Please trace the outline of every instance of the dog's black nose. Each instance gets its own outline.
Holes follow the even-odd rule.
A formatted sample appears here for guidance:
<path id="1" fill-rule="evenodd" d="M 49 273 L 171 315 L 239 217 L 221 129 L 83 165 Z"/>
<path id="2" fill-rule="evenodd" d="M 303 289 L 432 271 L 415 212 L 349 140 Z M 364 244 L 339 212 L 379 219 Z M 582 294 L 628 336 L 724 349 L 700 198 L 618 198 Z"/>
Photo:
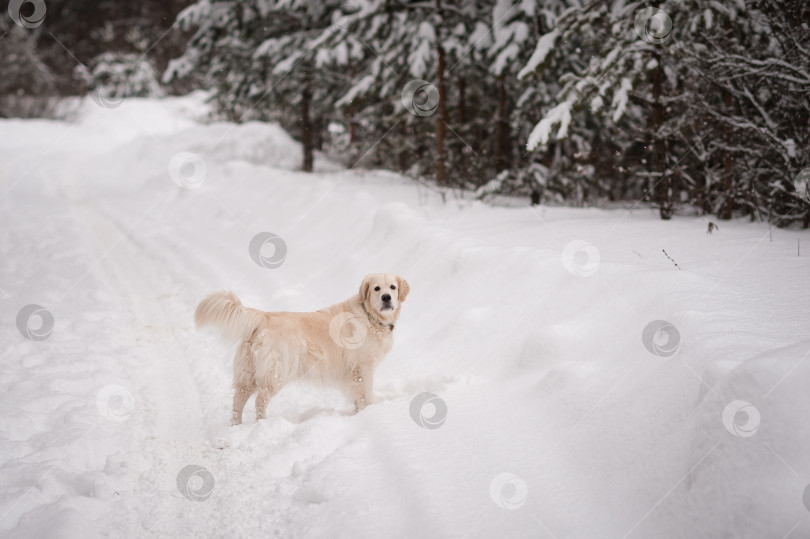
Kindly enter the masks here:
<path id="1" fill-rule="evenodd" d="M 391 300 L 391 295 L 389 294 L 385 294 L 381 296 L 381 299 L 385 302 L 387 302 Z"/>

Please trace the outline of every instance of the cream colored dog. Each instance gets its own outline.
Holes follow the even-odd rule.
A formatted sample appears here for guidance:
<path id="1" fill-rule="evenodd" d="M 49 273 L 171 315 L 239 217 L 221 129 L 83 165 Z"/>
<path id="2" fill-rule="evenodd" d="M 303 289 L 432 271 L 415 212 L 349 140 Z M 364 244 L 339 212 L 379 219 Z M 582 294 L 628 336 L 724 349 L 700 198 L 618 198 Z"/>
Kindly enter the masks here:
<path id="1" fill-rule="evenodd" d="M 358 412 L 373 402 L 373 374 L 377 365 L 393 346 L 392 334 L 399 316 L 401 305 L 411 289 L 402 277 L 391 274 L 374 274 L 364 277 L 358 294 L 347 300 L 315 312 L 266 312 L 244 307 L 235 295 L 228 291 L 214 293 L 204 299 L 195 310 L 196 327 L 214 326 L 227 341 L 240 341 L 234 359 L 234 390 L 232 425 L 241 424 L 244 405 L 252 394 L 258 392 L 256 403 L 256 420 L 265 418 L 267 403 L 285 384 L 294 379 L 304 379 L 341 387 L 353 401 Z"/>

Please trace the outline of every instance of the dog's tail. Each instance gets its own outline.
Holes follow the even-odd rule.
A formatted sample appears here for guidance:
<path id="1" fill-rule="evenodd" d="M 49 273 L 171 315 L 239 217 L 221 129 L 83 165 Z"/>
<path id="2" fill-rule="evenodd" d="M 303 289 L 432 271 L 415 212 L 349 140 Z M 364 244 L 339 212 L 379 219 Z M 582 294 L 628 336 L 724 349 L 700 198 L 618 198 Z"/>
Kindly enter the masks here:
<path id="1" fill-rule="evenodd" d="M 195 312 L 195 323 L 198 329 L 207 326 L 212 326 L 217 329 L 223 338 L 227 341 L 235 341 L 249 339 L 251 335 L 264 319 L 264 313 L 258 310 L 245 308 L 235 294 L 229 291 L 219 291 L 211 294 L 199 303 Z"/>

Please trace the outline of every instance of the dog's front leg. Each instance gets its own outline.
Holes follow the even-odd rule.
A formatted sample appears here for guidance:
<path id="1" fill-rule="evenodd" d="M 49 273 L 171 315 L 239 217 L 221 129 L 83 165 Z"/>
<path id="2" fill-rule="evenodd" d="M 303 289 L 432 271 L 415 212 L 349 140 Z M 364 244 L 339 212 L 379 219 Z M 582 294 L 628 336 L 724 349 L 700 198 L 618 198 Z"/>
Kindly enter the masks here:
<path id="1" fill-rule="evenodd" d="M 373 370 L 369 368 L 365 368 L 358 365 L 352 370 L 351 377 L 352 396 L 355 406 L 355 412 L 362 411 L 367 405 L 372 404 L 374 400 L 373 389 Z"/>

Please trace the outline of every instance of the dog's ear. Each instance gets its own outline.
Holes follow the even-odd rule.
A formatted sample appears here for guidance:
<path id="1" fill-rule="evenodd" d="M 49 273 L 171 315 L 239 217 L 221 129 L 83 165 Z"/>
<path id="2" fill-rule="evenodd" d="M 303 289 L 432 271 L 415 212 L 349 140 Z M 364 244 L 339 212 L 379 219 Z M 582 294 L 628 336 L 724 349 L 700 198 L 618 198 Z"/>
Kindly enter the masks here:
<path id="1" fill-rule="evenodd" d="M 359 291 L 360 301 L 365 302 L 368 298 L 369 286 L 370 288 L 369 276 L 366 276 L 361 283 Z"/>
<path id="2" fill-rule="evenodd" d="M 410 287 L 408 283 L 405 279 L 400 276 L 397 276 L 398 286 L 398 298 L 399 302 L 404 302 L 406 298 L 410 291 Z"/>

